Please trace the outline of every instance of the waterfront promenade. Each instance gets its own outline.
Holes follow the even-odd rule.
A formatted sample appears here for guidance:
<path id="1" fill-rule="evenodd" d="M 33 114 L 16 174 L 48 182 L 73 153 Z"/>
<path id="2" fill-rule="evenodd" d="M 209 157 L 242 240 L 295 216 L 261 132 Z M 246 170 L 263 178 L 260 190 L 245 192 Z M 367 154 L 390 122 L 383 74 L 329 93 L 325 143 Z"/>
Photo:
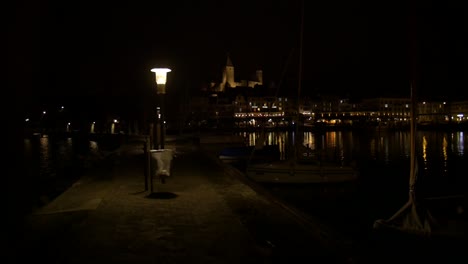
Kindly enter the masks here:
<path id="1" fill-rule="evenodd" d="M 176 149 L 172 174 L 164 185 L 155 179 L 153 192 L 145 191 L 143 141 L 137 138 L 131 139 L 123 145 L 101 165 L 91 170 L 60 196 L 42 208 L 28 215 L 23 227 L 18 230 L 10 242 L 12 248 L 8 253 L 8 263 L 42 262 L 51 263 L 292 263 L 299 262 L 332 263 L 389 263 L 406 257 L 393 249 L 377 251 L 351 241 L 332 230 L 318 219 L 303 216 L 298 212 L 265 193 L 260 187 L 250 182 L 235 170 L 216 161 L 210 150 L 189 137 L 168 137 L 166 148 Z M 386 259 L 387 255 L 383 253 L 396 257 Z"/>

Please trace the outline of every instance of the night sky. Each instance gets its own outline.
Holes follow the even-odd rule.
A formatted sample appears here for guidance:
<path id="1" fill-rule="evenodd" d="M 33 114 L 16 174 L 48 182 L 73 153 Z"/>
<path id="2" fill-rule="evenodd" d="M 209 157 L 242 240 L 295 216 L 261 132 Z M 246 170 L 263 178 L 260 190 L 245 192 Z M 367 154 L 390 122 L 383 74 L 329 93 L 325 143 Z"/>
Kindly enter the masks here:
<path id="1" fill-rule="evenodd" d="M 235 67 L 237 79 L 248 79 L 257 68 L 263 69 L 265 82 L 283 83 L 282 89 L 296 89 L 300 24 L 300 1 L 263 0 L 247 1 L 226 1 L 222 0 L 200 1 L 66 1 L 18 1 L 12 5 L 8 24 L 8 67 L 12 90 L 29 103 L 58 100 L 89 100 L 137 104 L 154 89 L 154 75 L 149 70 L 157 65 L 173 68 L 168 85 L 168 93 L 177 94 L 185 89 L 196 90 L 206 82 L 218 79 L 228 51 Z M 304 1 L 303 93 L 307 95 L 334 93 L 355 96 L 409 96 L 409 81 L 411 72 L 410 39 L 417 39 L 417 62 L 418 92 L 424 98 L 462 98 L 467 96 L 467 43 L 466 10 L 463 1 L 419 1 L 415 12 L 410 12 L 409 1 Z M 409 30 L 409 14 L 416 14 L 417 22 L 416 30 Z"/>
<path id="2" fill-rule="evenodd" d="M 265 82 L 283 83 L 280 88 L 294 93 L 297 89 L 300 21 L 300 0 L 215 0 L 121 1 L 81 0 L 77 1 L 57 0 L 16 0 L 3 3 L 4 19 L 7 29 L 3 36 L 7 80 L 2 90 L 3 124 L 8 134 L 6 138 L 8 163 L 7 190 L 8 198 L 21 196 L 25 190 L 21 188 L 22 178 L 19 168 L 24 168 L 24 140 L 23 135 L 24 119 L 34 111 L 41 113 L 44 106 L 57 108 L 62 105 L 84 116 L 101 112 L 114 112 L 141 115 L 150 104 L 155 87 L 154 76 L 149 69 L 160 66 L 171 67 L 168 85 L 168 108 L 177 105 L 174 100 L 199 89 L 206 82 L 219 79 L 228 51 L 235 67 L 237 80 L 248 79 L 257 68 L 263 69 Z M 466 1 L 460 0 L 386 0 L 382 1 L 324 0 L 318 1 L 304 0 L 303 84 L 302 93 L 308 95 L 331 93 L 358 97 L 367 96 L 409 96 L 409 82 L 412 76 L 411 55 L 416 51 L 416 72 L 419 96 L 438 100 L 453 99 L 468 99 L 467 32 Z M 11 215 L 19 209 L 12 201 L 5 215 L 17 222 Z M 410 30 L 409 16 L 416 17 L 416 30 Z M 410 12 L 410 1 L 416 2 L 416 11 Z M 411 49 L 411 40 L 416 40 L 416 49 Z"/>

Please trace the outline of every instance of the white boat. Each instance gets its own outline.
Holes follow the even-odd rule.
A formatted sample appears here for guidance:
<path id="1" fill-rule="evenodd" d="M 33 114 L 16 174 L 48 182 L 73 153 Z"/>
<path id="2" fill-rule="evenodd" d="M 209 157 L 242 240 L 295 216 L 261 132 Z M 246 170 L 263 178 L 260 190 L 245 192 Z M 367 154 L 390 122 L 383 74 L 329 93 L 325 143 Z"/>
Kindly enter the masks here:
<path id="1" fill-rule="evenodd" d="M 245 162 L 252 158 L 253 158 L 265 161 L 268 160 L 278 160 L 280 156 L 279 145 L 269 145 L 262 148 L 256 150 L 254 146 L 241 146 L 227 147 L 223 149 L 219 152 L 218 158 L 225 163 L 230 163 Z M 254 155 L 251 153 L 254 152 Z"/>
<path id="2" fill-rule="evenodd" d="M 316 164 L 306 163 L 300 163 L 288 161 L 278 161 L 269 163 L 251 164 L 246 169 L 247 176 L 253 180 L 260 183 L 340 183 L 356 181 L 359 175 L 359 171 L 352 166 L 333 164 L 320 163 Z"/>

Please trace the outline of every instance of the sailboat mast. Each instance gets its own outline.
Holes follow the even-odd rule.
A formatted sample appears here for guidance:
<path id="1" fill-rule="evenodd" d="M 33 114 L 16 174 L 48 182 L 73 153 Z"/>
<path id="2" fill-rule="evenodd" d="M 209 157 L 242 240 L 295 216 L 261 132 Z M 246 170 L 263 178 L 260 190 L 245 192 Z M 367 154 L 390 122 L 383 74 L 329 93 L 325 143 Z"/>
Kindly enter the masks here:
<path id="1" fill-rule="evenodd" d="M 417 169 L 416 146 L 416 112 L 417 104 L 415 92 L 415 86 L 413 80 L 411 83 L 411 96 L 410 129 L 410 173 L 409 186 L 410 192 L 414 191 L 416 182 L 417 174 Z"/>
<path id="2" fill-rule="evenodd" d="M 297 161 L 299 153 L 298 153 L 300 144 L 302 144 L 302 137 L 299 136 L 300 110 L 300 98 L 302 82 L 302 62 L 303 42 L 303 38 L 304 16 L 304 0 L 301 0 L 300 13 L 300 17 L 299 52 L 299 56 L 298 79 L 297 96 L 296 117 L 295 116 L 296 121 L 295 128 L 295 141 L 294 146 L 296 146 L 294 151 L 295 161 Z"/>
<path id="3" fill-rule="evenodd" d="M 301 10 L 300 23 L 300 30 L 299 49 L 299 60 L 298 79 L 298 89 L 297 93 L 298 105 L 298 109 L 299 111 L 299 106 L 301 90 L 302 80 L 302 63 L 303 43 L 303 38 L 304 18 L 304 0 L 302 0 L 301 3 L 300 12 Z"/>
<path id="4" fill-rule="evenodd" d="M 427 235 L 431 233 L 434 220 L 429 210 L 417 202 L 415 186 L 417 181 L 418 170 L 416 152 L 416 133 L 417 103 L 416 94 L 418 79 L 418 69 L 417 26 L 417 16 L 416 1 L 412 0 L 410 4 L 409 25 L 409 40 L 410 44 L 409 48 L 410 56 L 410 82 L 411 98 L 410 121 L 410 166 L 409 189 L 409 200 L 392 216 L 387 220 L 381 219 L 374 221 L 374 228 L 390 228 L 401 231 L 418 234 Z"/>
<path id="5" fill-rule="evenodd" d="M 411 98 L 410 127 L 410 135 L 411 139 L 410 152 L 410 171 L 409 188 L 412 193 L 415 187 L 417 176 L 416 139 L 417 110 L 417 94 L 418 64 L 417 28 L 416 1 L 410 1 L 409 33 L 410 55 L 410 71 L 411 89 L 410 93 Z"/>

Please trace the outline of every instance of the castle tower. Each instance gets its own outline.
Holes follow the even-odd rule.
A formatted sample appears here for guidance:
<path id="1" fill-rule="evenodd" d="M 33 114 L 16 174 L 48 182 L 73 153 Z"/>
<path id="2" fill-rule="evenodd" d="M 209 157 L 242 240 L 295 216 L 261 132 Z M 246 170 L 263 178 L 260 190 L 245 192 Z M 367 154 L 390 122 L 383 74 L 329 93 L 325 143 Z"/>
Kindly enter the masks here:
<path id="1" fill-rule="evenodd" d="M 256 81 L 261 85 L 263 85 L 263 71 L 261 70 L 257 70 L 256 73 Z"/>
<path id="2" fill-rule="evenodd" d="M 227 87 L 234 88 L 236 87 L 234 75 L 234 67 L 230 58 L 229 53 L 227 55 L 227 60 L 225 68 L 223 75 L 223 82 L 227 84 Z"/>

